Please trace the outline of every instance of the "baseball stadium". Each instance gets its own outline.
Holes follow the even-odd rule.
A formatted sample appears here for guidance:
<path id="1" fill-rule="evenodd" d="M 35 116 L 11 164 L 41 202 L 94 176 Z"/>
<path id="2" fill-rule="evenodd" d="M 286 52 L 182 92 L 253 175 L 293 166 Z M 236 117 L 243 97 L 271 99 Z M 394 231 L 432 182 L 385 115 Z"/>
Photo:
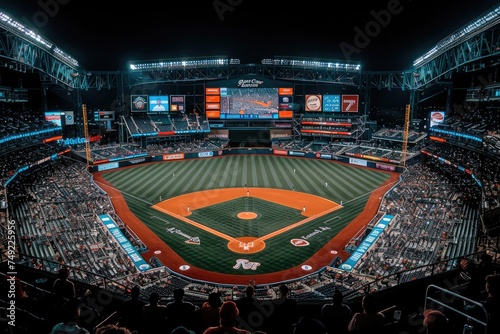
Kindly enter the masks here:
<path id="1" fill-rule="evenodd" d="M 331 324 L 324 308 L 339 292 L 351 313 L 363 312 L 365 299 L 372 296 L 383 323 L 377 328 L 383 333 L 431 333 L 430 309 L 445 318 L 443 333 L 499 333 L 498 310 L 482 303 L 485 296 L 499 303 L 492 287 L 500 281 L 500 203 L 498 178 L 500 174 L 500 85 L 489 77 L 497 73 L 500 56 L 500 6 L 496 6 L 443 39 L 405 71 L 363 71 L 362 62 L 275 56 L 254 64 L 241 64 L 239 59 L 223 56 L 131 61 L 129 71 L 90 72 L 78 65 L 73 57 L 48 47 L 50 40 L 34 35 L 14 17 L 0 9 L 0 75 L 0 118 L 2 169 L 0 202 L 2 285 L 0 316 L 8 334 L 59 333 L 53 327 L 63 322 L 67 304 L 77 299 L 79 312 L 72 324 L 90 333 L 182 333 L 204 334 L 210 326 L 203 316 L 204 305 L 213 297 L 222 305 L 233 300 L 239 308 L 233 320 L 234 326 L 250 333 L 295 334 L 306 320 L 312 321 L 305 333 L 364 333 L 349 322 Z M 135 328 L 125 314 L 123 305 L 136 287 L 144 306 L 155 296 L 168 310 L 179 294 L 196 312 L 166 316 Z M 40 85 L 42 113 L 28 107 L 34 98 L 29 85 Z M 403 102 L 395 108 L 377 107 L 380 96 L 397 96 Z M 55 287 L 58 280 L 70 280 L 75 294 L 61 297 Z M 296 310 L 281 317 L 279 308 L 284 297 L 295 301 Z M 248 314 L 238 303 L 250 290 L 254 307 Z M 2 86 L 21 74 L 25 87 Z M 467 313 L 465 305 L 479 307 L 483 314 Z M 104 332 L 105 326 L 123 327 L 123 332 Z M 108 101 L 103 109 L 95 101 Z M 470 85 L 471 77 L 481 84 Z"/>

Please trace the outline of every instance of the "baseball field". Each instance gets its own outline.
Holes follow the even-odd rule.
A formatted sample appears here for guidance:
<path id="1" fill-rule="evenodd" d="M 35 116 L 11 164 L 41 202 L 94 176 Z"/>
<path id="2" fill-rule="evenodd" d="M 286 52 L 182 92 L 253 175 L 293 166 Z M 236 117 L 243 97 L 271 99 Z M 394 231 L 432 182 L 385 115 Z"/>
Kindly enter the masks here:
<path id="1" fill-rule="evenodd" d="M 273 283 L 299 278 L 329 266 L 338 255 L 344 260 L 350 255 L 343 250 L 348 241 L 376 215 L 382 197 L 398 180 L 400 174 L 349 165 L 332 161 L 262 155 L 235 155 L 225 157 L 164 162 L 96 173 L 94 179 L 110 196 L 118 215 L 149 248 L 142 256 L 148 261 L 153 255 L 172 271 L 194 279 L 223 284 L 247 284 L 249 279 L 255 279 L 259 283 Z"/>

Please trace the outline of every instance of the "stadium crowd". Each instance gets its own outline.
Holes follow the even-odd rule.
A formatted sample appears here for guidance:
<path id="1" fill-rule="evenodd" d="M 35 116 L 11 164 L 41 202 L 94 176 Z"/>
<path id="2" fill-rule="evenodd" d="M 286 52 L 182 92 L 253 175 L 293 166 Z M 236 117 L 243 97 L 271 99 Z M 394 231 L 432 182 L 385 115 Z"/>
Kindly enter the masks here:
<path id="1" fill-rule="evenodd" d="M 122 294 L 137 285 L 145 296 L 160 295 L 160 303 L 180 289 L 185 292 L 184 299 L 195 301 L 207 299 L 216 287 L 222 301 L 233 301 L 244 297 L 247 288 L 213 286 L 204 282 L 194 282 L 165 271 L 161 263 L 155 263 L 152 270 L 145 273 L 139 272 L 128 256 L 97 218 L 99 214 L 108 214 L 125 232 L 127 237 L 140 253 L 147 248 L 146 244 L 134 235 L 115 213 L 108 195 L 94 183 L 83 162 L 71 159 L 63 153 L 69 148 L 80 154 L 84 153 L 83 147 L 41 143 L 39 135 L 34 133 L 41 129 L 52 135 L 59 134 L 53 125 L 27 118 L 13 119 L 9 111 L 4 111 L 2 133 L 8 137 L 17 134 L 28 134 L 2 143 L 1 192 L 12 215 L 9 219 L 5 210 L 0 211 L 1 222 L 5 228 L 10 218 L 17 224 L 20 252 L 26 255 L 23 265 L 55 274 L 67 266 L 72 268 L 71 279 L 99 287 L 103 286 L 103 277 L 113 280 Z M 491 140 L 483 147 L 487 152 L 479 152 L 466 145 L 447 145 L 431 142 L 423 148 L 431 155 L 422 155 L 420 163 L 408 165 L 398 184 L 388 191 L 381 203 L 380 211 L 396 216 L 393 224 L 382 234 L 349 274 L 337 268 L 341 263 L 293 282 L 287 282 L 288 295 L 296 300 L 328 300 L 338 291 L 351 296 L 377 292 L 396 285 L 457 268 L 458 261 L 448 261 L 474 252 L 477 248 L 477 241 L 485 227 L 478 225 L 479 208 L 491 210 L 499 207 L 498 188 L 498 156 L 495 152 L 497 141 Z M 224 148 L 228 141 L 216 138 L 175 143 L 152 144 L 145 148 L 130 144 L 92 145 L 93 158 L 117 158 L 135 154 L 149 154 L 211 150 Z M 359 145 L 351 142 L 317 143 L 302 141 L 281 141 L 274 143 L 280 148 L 329 152 L 339 155 L 347 152 L 387 157 L 386 140 L 378 140 Z M 492 119 L 491 110 L 487 110 L 484 117 L 479 110 L 474 112 L 475 117 L 464 116 L 450 125 L 453 129 L 477 134 L 479 130 L 490 138 L 499 138 L 498 122 Z M 282 294 L 280 285 L 254 286 L 253 295 L 261 301 L 272 301 Z M 385 129 L 379 136 L 394 137 L 393 131 Z M 470 122 L 478 119 L 482 127 L 473 127 Z M 369 290 L 359 290 L 367 285 Z M 353 240 L 354 249 L 358 240 Z"/>

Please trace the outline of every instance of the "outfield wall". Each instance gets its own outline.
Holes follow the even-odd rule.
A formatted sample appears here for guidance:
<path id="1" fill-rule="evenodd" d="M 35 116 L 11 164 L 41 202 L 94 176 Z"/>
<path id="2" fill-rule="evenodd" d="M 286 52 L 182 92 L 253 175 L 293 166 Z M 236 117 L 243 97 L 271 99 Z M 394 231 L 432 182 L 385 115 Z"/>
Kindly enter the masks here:
<path id="1" fill-rule="evenodd" d="M 339 156 L 330 153 L 308 152 L 296 150 L 277 149 L 269 148 L 230 148 L 221 150 L 181 153 L 168 153 L 149 156 L 145 154 L 129 156 L 128 157 L 100 160 L 98 164 L 93 164 L 90 168 L 90 172 L 95 172 L 108 170 L 151 162 L 171 161 L 191 159 L 200 159 L 231 155 L 257 155 L 255 154 L 308 158 L 313 159 L 332 160 L 354 165 L 389 171 L 403 173 L 403 167 L 397 165 L 386 163 L 379 161 L 372 161 L 358 158 Z"/>

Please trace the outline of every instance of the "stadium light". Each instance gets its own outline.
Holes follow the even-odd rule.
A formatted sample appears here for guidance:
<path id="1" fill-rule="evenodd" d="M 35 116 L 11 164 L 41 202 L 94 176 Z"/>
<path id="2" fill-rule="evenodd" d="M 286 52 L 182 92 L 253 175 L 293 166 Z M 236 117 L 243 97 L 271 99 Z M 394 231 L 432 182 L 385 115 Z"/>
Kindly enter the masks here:
<path id="1" fill-rule="evenodd" d="M 352 62 L 338 60 L 316 59 L 300 58 L 276 57 L 272 59 L 264 59 L 260 62 L 264 65 L 284 66 L 293 67 L 306 68 L 329 69 L 338 71 L 355 72 L 361 72 L 361 62 L 350 61 Z"/>
<path id="2" fill-rule="evenodd" d="M 46 49 L 51 50 L 54 44 L 47 40 L 33 31 L 29 29 L 27 29 L 24 25 L 13 19 L 10 16 L 3 12 L 0 12 L 0 27 L 15 34 L 20 37 L 27 39 L 31 42 L 45 48 Z"/>
<path id="3" fill-rule="evenodd" d="M 500 5 L 496 5 L 491 11 L 477 18 L 465 26 L 440 41 L 430 50 L 418 58 L 413 63 L 413 67 L 421 66 L 431 60 L 455 46 L 476 35 L 500 23 Z"/>
<path id="4" fill-rule="evenodd" d="M 30 29 L 26 28 L 23 24 L 13 19 L 7 14 L 4 12 L 0 12 L 0 27 L 8 31 L 25 40 L 51 52 L 56 58 L 67 65 L 71 67 L 78 67 L 79 65 L 77 61 L 72 57 L 68 54 L 57 47 L 51 42 L 45 38 L 36 33 Z"/>
<path id="5" fill-rule="evenodd" d="M 218 56 L 210 58 L 198 58 L 176 59 L 153 60 L 151 61 L 130 61 L 129 66 L 130 71 L 141 71 L 156 70 L 173 69 L 171 70 L 180 69 L 195 68 L 204 67 L 202 68 L 208 67 L 227 66 L 230 62 L 228 58 L 224 56 Z M 232 58 L 231 61 L 233 63 L 236 61 Z"/>

